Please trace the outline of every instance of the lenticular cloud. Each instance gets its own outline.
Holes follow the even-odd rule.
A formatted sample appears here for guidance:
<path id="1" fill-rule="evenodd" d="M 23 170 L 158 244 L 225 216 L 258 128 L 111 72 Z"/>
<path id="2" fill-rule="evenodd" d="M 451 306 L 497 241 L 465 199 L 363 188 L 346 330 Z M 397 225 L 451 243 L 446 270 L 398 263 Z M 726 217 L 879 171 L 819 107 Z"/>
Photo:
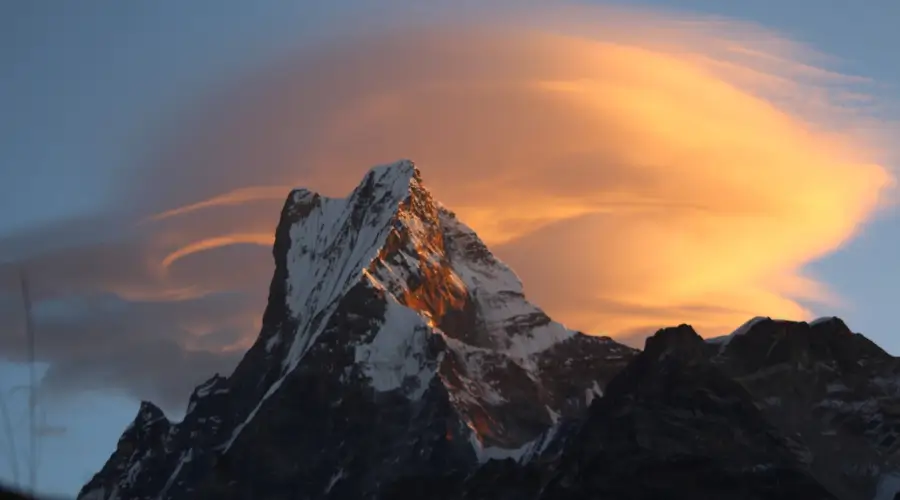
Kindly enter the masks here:
<path id="1" fill-rule="evenodd" d="M 893 176 L 880 165 L 871 141 L 838 126 L 869 119 L 842 100 L 865 80 L 815 67 L 815 53 L 751 25 L 618 12 L 632 28 L 592 32 L 560 15 L 546 27 L 528 16 L 488 29 L 481 23 L 386 33 L 338 43 L 313 57 L 299 57 L 243 91 L 244 112 L 234 112 L 241 125 L 212 134 L 240 134 L 234 150 L 210 152 L 207 162 L 230 175 L 248 163 L 265 166 L 268 184 L 309 185 L 331 194 L 342 195 L 367 166 L 403 156 L 416 160 L 430 189 L 483 237 L 521 276 L 531 297 L 570 326 L 588 331 L 616 334 L 688 321 L 705 334 L 722 334 L 757 313 L 799 319 L 810 316 L 799 300 L 834 301 L 833 293 L 801 273 L 804 265 L 841 246 L 879 207 Z M 195 200 L 183 216 L 199 222 L 212 206 L 241 206 L 249 212 L 260 208 L 273 190 L 236 172 L 237 180 L 210 200 Z M 257 222 L 185 243 L 184 248 L 209 249 L 209 237 L 226 244 L 230 233 L 247 237 L 251 227 L 268 239 L 270 213 Z M 192 253 L 173 248 L 180 259 Z"/>

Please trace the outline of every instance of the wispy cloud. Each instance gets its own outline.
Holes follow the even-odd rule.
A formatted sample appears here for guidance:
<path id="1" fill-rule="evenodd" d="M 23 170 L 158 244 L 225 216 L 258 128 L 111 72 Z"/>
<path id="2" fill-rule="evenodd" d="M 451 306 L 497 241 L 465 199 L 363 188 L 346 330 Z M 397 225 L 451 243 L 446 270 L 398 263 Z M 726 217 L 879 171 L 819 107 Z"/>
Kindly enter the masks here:
<path id="1" fill-rule="evenodd" d="M 858 124 L 884 123 L 871 114 L 870 80 L 836 71 L 827 57 L 757 26 L 740 22 L 638 10 L 582 9 L 522 10 L 520 15 L 387 30 L 339 40 L 288 59 L 265 74 L 253 75 L 191 123 L 154 168 L 137 172 L 126 196 L 145 211 L 112 237 L 52 246 L 21 261 L 31 271 L 40 303 L 41 352 L 51 364 L 46 382 L 60 388 L 110 386 L 176 404 L 191 385 L 215 370 L 226 371 L 256 334 L 272 266 L 269 248 L 282 199 L 292 186 L 305 185 L 330 195 L 344 195 L 370 165 L 403 157 L 416 159 L 434 195 L 456 211 L 521 275 L 530 296 L 557 318 L 578 329 L 629 336 L 669 323 L 692 322 L 705 334 L 720 334 L 758 313 L 799 319 L 810 316 L 800 300 L 839 301 L 839 296 L 803 274 L 803 266 L 843 245 L 886 201 L 894 177 L 883 165 L 885 145 Z M 0 241 L 0 249 L 30 249 L 41 236 Z M 14 339 L 3 337 L 0 351 L 21 358 Z M 4 314 L 6 331 L 16 331 L 16 314 Z M 47 227 L 47 240 L 59 233 Z"/>

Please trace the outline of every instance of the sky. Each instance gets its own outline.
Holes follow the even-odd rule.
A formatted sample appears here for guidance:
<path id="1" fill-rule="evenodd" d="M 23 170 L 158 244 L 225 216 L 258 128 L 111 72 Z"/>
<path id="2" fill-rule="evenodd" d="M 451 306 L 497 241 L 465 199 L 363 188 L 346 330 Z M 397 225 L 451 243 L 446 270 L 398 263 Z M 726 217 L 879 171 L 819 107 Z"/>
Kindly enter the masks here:
<path id="1" fill-rule="evenodd" d="M 428 8 L 401 1 L 285 2 L 98 0 L 89 3 L 11 2 L 0 5 L 0 110 L 0 292 L 0 386 L 11 426 L 0 435 L 0 479 L 24 481 L 28 454 L 24 318 L 17 274 L 25 268 L 34 299 L 39 385 L 40 444 L 38 490 L 71 496 L 101 467 L 143 398 L 154 401 L 179 420 L 192 387 L 217 372 L 227 374 L 256 337 L 272 269 L 270 248 L 280 205 L 291 187 L 306 186 L 328 195 L 344 196 L 370 166 L 402 158 L 415 159 L 433 195 L 458 213 L 522 278 L 528 295 L 560 322 L 587 332 L 608 334 L 636 345 L 654 328 L 687 321 L 706 337 L 727 333 L 754 315 L 801 319 L 837 314 L 894 355 L 900 350 L 892 308 L 900 290 L 900 268 L 891 265 L 900 248 L 895 182 L 898 155 L 891 142 L 900 122 L 900 39 L 893 25 L 900 8 L 894 0 L 870 0 L 866 5 L 838 0 L 730 2 L 688 0 L 600 3 L 525 2 L 478 9 L 475 2 L 431 3 Z"/>

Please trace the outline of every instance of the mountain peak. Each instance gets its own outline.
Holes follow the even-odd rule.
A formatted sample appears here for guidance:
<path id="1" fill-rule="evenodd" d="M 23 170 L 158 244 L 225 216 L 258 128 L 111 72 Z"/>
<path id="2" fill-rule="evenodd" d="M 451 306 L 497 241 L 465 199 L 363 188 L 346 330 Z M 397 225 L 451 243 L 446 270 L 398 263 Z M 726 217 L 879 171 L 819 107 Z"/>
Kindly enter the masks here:
<path id="1" fill-rule="evenodd" d="M 401 184 L 408 183 L 412 181 L 421 181 L 420 172 L 415 163 L 409 159 L 401 159 L 396 161 L 375 166 L 370 169 L 364 177 L 363 184 L 371 178 L 376 180 L 385 184 L 392 184 L 396 182 Z"/>
<path id="2" fill-rule="evenodd" d="M 718 346 L 718 357 L 745 364 L 748 369 L 756 369 L 762 366 L 774 366 L 788 362 L 804 366 L 826 363 L 835 363 L 848 370 L 858 369 L 861 363 L 882 361 L 891 357 L 879 347 L 863 336 L 852 332 L 841 318 L 827 317 L 808 322 L 782 320 L 766 317 L 757 317 L 747 322 L 730 335 L 709 339 L 706 344 Z"/>
<path id="3" fill-rule="evenodd" d="M 356 491 L 372 491 L 399 472 L 395 464 L 403 462 L 408 470 L 465 470 L 492 459 L 523 459 L 545 452 L 558 422 L 583 414 L 594 397 L 601 396 L 608 381 L 636 352 L 607 338 L 592 337 L 566 329 L 525 298 L 520 278 L 488 249 L 473 230 L 431 197 L 414 162 L 402 160 L 370 169 L 346 198 L 326 197 L 307 189 L 292 190 L 286 199 L 276 231 L 273 253 L 275 267 L 260 335 L 229 378 L 214 376 L 193 392 L 185 419 L 145 445 L 158 450 L 150 459 L 138 454 L 123 457 L 89 484 L 94 491 L 108 492 L 118 470 L 154 466 L 164 482 L 147 478 L 141 487 L 161 498 L 189 492 L 181 486 L 224 471 L 250 471 L 274 458 L 258 454 L 285 446 L 285 440 L 298 439 L 293 457 L 327 449 L 320 463 L 292 465 L 291 480 L 338 498 L 355 497 L 350 490 L 338 492 L 336 484 L 352 484 Z M 115 487 L 127 494 L 138 482 L 116 480 Z M 331 479 L 317 468 L 327 466 L 343 472 Z M 280 472 L 270 470 L 254 473 L 257 482 Z M 364 455 L 372 462 L 354 471 L 351 467 Z"/>
<path id="4" fill-rule="evenodd" d="M 288 240 L 282 249 L 276 249 L 276 261 L 286 256 L 286 299 L 288 308 L 298 323 L 304 323 L 323 312 L 362 278 L 366 270 L 382 251 L 392 230 L 402 222 L 404 211 L 400 205 L 408 204 L 416 194 L 430 198 L 429 194 L 421 188 L 418 169 L 409 159 L 371 168 L 347 198 L 328 198 L 306 189 L 293 190 L 286 201 L 278 233 L 287 233 Z M 307 324 L 309 332 L 294 339 L 272 338 L 268 342 L 292 341 L 292 349 L 286 361 L 293 368 L 318 336 L 312 324 Z"/>
<path id="5" fill-rule="evenodd" d="M 351 198 L 355 193 L 362 192 L 387 191 L 395 194 L 396 201 L 402 201 L 404 195 L 409 193 L 411 187 L 421 182 L 421 174 L 413 160 L 404 159 L 375 166 L 368 170 L 352 193 Z M 292 190 L 288 197 L 288 203 L 307 204 L 315 197 L 321 197 L 320 194 L 306 187 L 299 187 Z"/>
<path id="6" fill-rule="evenodd" d="M 644 354 L 657 359 L 673 356 L 685 360 L 698 359 L 703 357 L 705 352 L 705 345 L 702 338 L 689 325 L 683 324 L 676 327 L 665 328 L 658 331 L 652 336 L 647 338 L 645 343 Z"/>
<path id="7" fill-rule="evenodd" d="M 286 331 L 283 327 L 264 340 L 269 351 L 283 348 L 281 379 L 296 368 L 327 331 L 328 321 L 349 297 L 375 296 L 369 299 L 379 304 L 370 335 L 344 336 L 344 347 L 352 348 L 354 366 L 373 389 L 383 392 L 398 390 L 412 399 L 420 398 L 434 377 L 453 394 L 466 390 L 468 402 L 454 399 L 456 408 L 477 404 L 480 408 L 508 403 L 510 399 L 492 385 L 514 373 L 520 384 L 540 384 L 537 364 L 541 353 L 558 344 L 575 339 L 590 352 L 601 353 L 619 346 L 611 341 L 577 339 L 584 335 L 568 330 L 525 299 L 520 280 L 511 269 L 493 255 L 473 231 L 431 197 L 414 162 L 404 160 L 372 168 L 347 198 L 326 198 L 302 189 L 291 194 L 278 233 L 289 236 L 282 249 L 276 250 L 276 262 L 284 261 L 283 273 L 276 272 L 277 280 L 283 280 L 287 310 L 282 322 L 297 325 Z M 556 410 L 541 410 L 536 418 L 543 423 L 553 421 Z M 472 423 L 472 429 L 480 429 L 478 439 L 497 434 Z"/>
<path id="8" fill-rule="evenodd" d="M 835 317 L 803 324 L 755 317 L 729 336 L 705 341 L 688 325 L 663 329 L 647 340 L 643 354 L 610 339 L 568 330 L 526 299 L 520 279 L 457 216 L 433 199 L 413 162 L 403 160 L 371 169 L 345 198 L 326 197 L 307 189 L 296 189 L 287 196 L 276 230 L 269 298 L 258 338 L 229 377 L 215 375 L 194 390 L 184 420 L 172 424 L 154 404 L 145 402 L 105 466 L 84 488 L 78 498 L 95 500 L 219 498 L 231 499 L 304 497 L 319 500 L 377 498 L 400 500 L 424 495 L 452 499 L 512 498 L 653 497 L 665 494 L 698 498 L 835 498 L 821 486 L 866 498 L 893 478 L 900 441 L 898 363 Z"/>
<path id="9" fill-rule="evenodd" d="M 280 232 L 289 232 L 290 241 L 285 245 L 286 301 L 293 318 L 306 327 L 292 339 L 268 338 L 269 346 L 282 342 L 292 343 L 284 365 L 294 368 L 321 333 L 321 323 L 306 321 L 324 313 L 354 286 L 361 282 L 385 294 L 390 301 L 413 311 L 448 338 L 476 348 L 505 351 L 520 358 L 525 358 L 575 334 L 554 322 L 525 300 L 520 280 L 507 266 L 494 257 L 473 231 L 456 219 L 455 215 L 438 204 L 424 186 L 418 169 L 410 159 L 371 168 L 347 198 L 327 198 L 304 189 L 292 191 L 285 208 Z M 504 312 L 506 316 L 477 318 L 479 309 L 485 311 L 494 307 L 484 302 L 515 304 L 518 309 Z M 497 328 L 493 323 L 506 320 L 515 317 L 516 323 L 508 328 Z"/>
<path id="10" fill-rule="evenodd" d="M 166 418 L 162 410 L 156 405 L 150 401 L 142 400 L 137 414 L 134 421 L 146 424 Z"/>
<path id="11" fill-rule="evenodd" d="M 642 354 L 611 339 L 568 330 L 526 299 L 520 279 L 457 216 L 434 200 L 414 163 L 404 160 L 370 169 L 346 198 L 326 197 L 305 188 L 289 192 L 277 226 L 273 251 L 275 267 L 259 337 L 229 377 L 213 376 L 193 391 L 184 420 L 172 424 L 153 403 L 143 402 L 133 424 L 124 432 L 108 462 L 81 491 L 80 499 L 296 498 L 405 500 L 424 496 L 452 499 L 521 498 L 533 500 L 599 497 L 783 498 L 848 499 L 870 498 L 900 476 L 899 363 L 835 317 L 806 323 L 753 318 L 729 336 L 704 341 L 688 324 L 660 330 L 648 340 Z"/>

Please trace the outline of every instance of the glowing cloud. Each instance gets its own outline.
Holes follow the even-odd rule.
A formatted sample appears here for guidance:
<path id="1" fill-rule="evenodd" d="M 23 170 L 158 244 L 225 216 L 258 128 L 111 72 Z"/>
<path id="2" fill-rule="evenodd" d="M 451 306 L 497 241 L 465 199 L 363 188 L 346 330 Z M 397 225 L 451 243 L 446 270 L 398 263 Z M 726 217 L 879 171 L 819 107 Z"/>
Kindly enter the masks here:
<path id="1" fill-rule="evenodd" d="M 149 218 L 148 221 L 158 221 L 187 214 L 199 210 L 232 205 L 239 205 L 254 201 L 267 200 L 282 200 L 285 196 L 283 186 L 259 186 L 239 189 L 203 201 L 159 213 Z"/>
<path id="2" fill-rule="evenodd" d="M 733 22 L 677 19 L 648 15 L 626 17 L 631 29 L 596 35 L 537 29 L 533 22 L 488 29 L 479 24 L 405 31 L 340 44 L 315 58 L 299 59 L 244 96 L 255 111 L 239 116 L 240 151 L 217 151 L 216 168 L 229 171 L 241 168 L 222 159 L 246 157 L 247 148 L 265 152 L 267 167 L 288 185 L 295 179 L 327 193 L 342 195 L 369 164 L 406 156 L 419 161 L 427 184 L 520 273 L 530 294 L 552 314 L 579 329 L 617 334 L 679 322 L 692 322 L 707 334 L 723 333 L 756 313 L 799 319 L 811 314 L 797 300 L 834 302 L 837 298 L 818 283 L 801 275 L 802 266 L 842 245 L 880 205 L 893 177 L 880 163 L 871 140 L 838 127 L 850 118 L 869 119 L 840 100 L 849 95 L 860 97 L 867 80 L 812 65 L 814 52 L 753 26 Z M 175 213 L 238 198 L 231 194 L 170 212 Z M 643 18 L 652 20 L 645 39 L 638 36 Z M 225 137 L 218 144 L 237 143 Z"/>
<path id="3" fill-rule="evenodd" d="M 74 296 L 96 305 L 91 313 L 43 327 L 58 370 L 49 372 L 57 383 L 120 381 L 146 397 L 145 382 L 158 365 L 147 354 L 162 331 L 168 336 L 154 350 L 167 360 L 185 352 L 183 370 L 166 374 L 168 400 L 217 369 L 223 349 L 231 357 L 256 336 L 272 268 L 270 248 L 282 201 L 292 187 L 306 186 L 328 195 L 344 196 L 373 164 L 410 157 L 420 165 L 426 185 L 476 231 L 521 276 L 529 296 L 556 318 L 586 332 L 627 336 L 678 323 L 693 323 L 705 336 L 728 332 L 755 314 L 807 319 L 809 301 L 835 305 L 841 298 L 802 272 L 805 265 L 842 246 L 884 205 L 895 178 L 883 165 L 885 145 L 866 131 L 886 128 L 870 110 L 878 104 L 868 93 L 869 80 L 835 71 L 828 58 L 759 27 L 739 22 L 633 10 L 571 8 L 544 10 L 436 24 L 400 24 L 382 31 L 348 30 L 366 35 L 342 36 L 285 59 L 283 64 L 248 79 L 198 113 L 155 167 L 137 173 L 126 201 L 144 209 L 115 246 L 106 241 L 31 259 L 37 290 L 58 301 Z M 105 345 L 123 362 L 121 378 L 100 371 L 92 350 L 74 361 L 73 347 Z M 111 305 L 97 287 L 121 300 Z M 56 243 L 58 227 L 45 236 Z M 18 282 L 8 279 L 12 297 Z"/>
<path id="4" fill-rule="evenodd" d="M 274 235 L 270 234 L 242 233 L 235 233 L 228 235 L 210 238 L 190 243 L 176 250 L 165 256 L 161 263 L 162 269 L 167 269 L 175 262 L 183 258 L 193 254 L 222 247 L 239 244 L 251 244 L 272 246 L 274 239 Z"/>

